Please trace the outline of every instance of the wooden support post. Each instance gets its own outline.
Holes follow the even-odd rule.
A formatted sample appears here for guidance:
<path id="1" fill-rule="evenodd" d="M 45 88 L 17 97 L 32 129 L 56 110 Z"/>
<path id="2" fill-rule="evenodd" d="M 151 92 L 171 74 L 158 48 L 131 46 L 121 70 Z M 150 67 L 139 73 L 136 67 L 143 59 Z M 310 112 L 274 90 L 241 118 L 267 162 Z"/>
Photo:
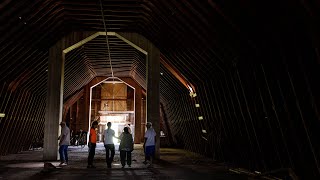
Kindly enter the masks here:
<path id="1" fill-rule="evenodd" d="M 86 85 L 84 91 L 84 96 L 83 94 L 84 100 L 84 106 L 83 119 L 81 119 L 81 122 L 80 126 L 82 130 L 89 132 L 90 125 L 88 124 L 90 124 L 89 119 L 89 113 L 90 109 L 89 111 L 90 97 L 90 85 Z"/>
<path id="2" fill-rule="evenodd" d="M 73 47 L 74 44 L 79 42 L 93 34 L 92 32 L 73 32 L 59 41 L 49 49 L 49 56 L 48 79 L 48 85 L 46 106 L 44 134 L 44 141 L 43 160 L 46 161 L 53 160 L 57 160 L 58 140 L 57 140 L 59 132 L 59 122 L 62 121 L 63 96 L 64 80 L 64 66 L 65 54 L 78 47 Z"/>
<path id="3" fill-rule="evenodd" d="M 160 156 L 160 96 L 159 92 L 160 70 L 160 52 L 153 44 L 149 43 L 148 42 L 147 53 L 148 51 L 147 62 L 147 121 L 152 123 L 152 125 L 154 129 L 157 133 L 156 142 L 156 153 L 155 155 L 159 160 Z"/>
<path id="4" fill-rule="evenodd" d="M 135 143 L 138 143 L 139 145 L 141 138 L 142 134 L 141 133 L 141 117 L 142 101 L 142 91 L 140 86 L 137 86 L 135 90 Z"/>
<path id="5" fill-rule="evenodd" d="M 48 80 L 47 100 L 45 118 L 44 141 L 43 160 L 46 161 L 53 160 L 57 160 L 58 139 L 59 123 L 62 119 L 63 92 L 64 78 L 64 64 L 65 56 L 63 52 L 62 52 L 65 47 L 62 40 L 49 49 L 49 54 Z"/>

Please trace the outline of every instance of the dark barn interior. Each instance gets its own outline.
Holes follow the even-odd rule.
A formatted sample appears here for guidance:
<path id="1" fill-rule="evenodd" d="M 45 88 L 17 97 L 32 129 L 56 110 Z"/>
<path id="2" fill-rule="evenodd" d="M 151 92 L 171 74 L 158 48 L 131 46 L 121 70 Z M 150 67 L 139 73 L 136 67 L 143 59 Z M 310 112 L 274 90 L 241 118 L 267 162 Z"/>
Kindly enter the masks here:
<path id="1" fill-rule="evenodd" d="M 0 3 L 1 36 L 0 41 L 0 100 L 0 150 L 1 156 L 18 153 L 29 149 L 33 145 L 45 141 L 45 131 L 46 111 L 49 87 L 54 91 L 59 91 L 59 87 L 53 90 L 48 79 L 48 71 L 57 71 L 49 68 L 51 48 L 66 36 L 81 40 L 100 31 L 98 36 L 65 55 L 64 70 L 63 101 L 63 120 L 74 124 L 75 132 L 81 128 L 88 129 L 87 119 L 89 106 L 88 97 L 88 87 L 112 75 L 137 86 L 140 99 L 146 98 L 148 65 L 146 56 L 139 50 L 118 37 L 111 35 L 106 37 L 103 33 L 114 32 L 130 40 L 130 34 L 144 37 L 160 50 L 159 100 L 160 122 L 159 129 L 168 137 L 162 141 L 160 146 L 181 148 L 201 154 L 234 167 L 241 167 L 251 171 L 270 172 L 275 171 L 292 172 L 302 179 L 317 179 L 320 175 L 320 40 L 320 2 L 308 0 L 234 1 L 208 0 L 120 0 L 38 0 L 28 1 L 6 0 Z M 145 101 L 141 100 L 140 119 L 145 122 Z M 143 139 L 141 135 L 145 129 L 138 128 L 139 139 Z"/>

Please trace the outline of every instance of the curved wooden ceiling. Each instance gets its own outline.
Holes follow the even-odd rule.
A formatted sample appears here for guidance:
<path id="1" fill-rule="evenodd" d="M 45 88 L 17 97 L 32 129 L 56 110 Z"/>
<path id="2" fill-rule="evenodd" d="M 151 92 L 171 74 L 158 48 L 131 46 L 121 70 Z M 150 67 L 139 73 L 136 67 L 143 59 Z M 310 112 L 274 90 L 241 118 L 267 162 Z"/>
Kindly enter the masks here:
<path id="1" fill-rule="evenodd" d="M 276 2 L 277 6 L 270 2 L 266 2 L 259 4 L 247 0 L 235 2 L 218 1 L 178 0 L 167 1 L 151 0 L 102 0 L 105 18 L 108 31 L 117 32 L 135 32 L 144 36 L 154 43 L 160 50 L 163 56 L 187 79 L 194 84 L 205 78 L 210 78 L 217 71 L 222 71 L 225 67 L 243 59 L 247 61 L 257 58 L 265 51 L 266 44 L 274 44 L 279 36 L 289 37 L 300 32 L 292 30 L 303 20 L 298 18 L 304 13 L 304 9 L 299 2 L 292 1 L 284 2 Z M 0 21 L 1 25 L 0 50 L 1 55 L 0 62 L 2 69 L 0 73 L 0 81 L 11 83 L 13 87 L 21 86 L 43 96 L 46 91 L 46 73 L 48 61 L 48 49 L 58 40 L 73 31 L 81 31 L 104 32 L 100 6 L 100 1 L 85 0 L 81 1 L 69 0 L 40 0 L 28 1 L 6 0 L 0 4 Z M 106 61 L 107 57 L 105 40 L 103 36 L 99 36 L 75 51 L 67 55 L 65 75 L 65 97 L 70 95 L 95 77 L 110 74 L 110 67 Z M 116 37 L 109 37 L 114 70 L 121 76 L 140 77 L 136 79 L 142 86 L 145 75 L 145 58 L 141 53 Z M 169 78 L 161 78 L 161 84 L 174 84 L 177 80 L 169 74 Z M 161 65 L 161 71 L 166 72 L 165 67 Z M 305 2 L 304 7 L 309 6 Z"/>
<path id="2" fill-rule="evenodd" d="M 302 174 L 302 179 L 311 179 L 320 174 L 319 118 L 320 96 L 319 76 L 320 38 L 320 1 L 302 0 L 272 0 L 264 1 L 240 0 L 236 1 L 218 0 L 102 0 L 107 28 L 109 32 L 127 32 L 138 33 L 152 42 L 160 49 L 162 61 L 166 61 L 199 91 L 197 98 L 190 98 L 188 90 L 182 85 L 165 65 L 161 64 L 160 89 L 161 110 L 170 124 L 172 134 L 181 146 L 198 153 L 203 153 L 218 160 L 261 172 L 272 172 L 276 169 L 290 168 Z M 0 154 L 15 153 L 21 151 L 22 147 L 26 150 L 34 139 L 43 135 L 46 101 L 49 48 L 65 36 L 73 32 L 104 32 L 99 0 L 2 0 L 0 4 L 0 84 L 0 113 L 6 113 L 6 117 L 0 120 L 0 133 L 5 134 L 0 137 Z M 97 76 L 110 76 L 110 67 L 107 57 L 107 49 L 104 36 L 99 36 L 91 41 L 67 54 L 65 64 L 65 80 L 64 95 L 65 101 Z M 146 61 L 143 54 L 116 37 L 110 36 L 110 52 L 116 77 L 129 76 L 145 87 Z M 194 104 L 199 102 L 201 106 L 197 110 Z M 198 121 L 198 116 L 203 116 L 203 120 Z"/>

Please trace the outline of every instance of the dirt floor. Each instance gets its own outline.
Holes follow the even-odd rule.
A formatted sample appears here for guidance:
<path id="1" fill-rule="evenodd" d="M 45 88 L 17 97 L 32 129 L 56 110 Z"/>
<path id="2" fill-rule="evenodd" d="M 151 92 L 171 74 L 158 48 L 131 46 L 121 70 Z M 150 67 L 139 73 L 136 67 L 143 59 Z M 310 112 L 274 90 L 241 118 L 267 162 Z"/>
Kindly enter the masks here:
<path id="1" fill-rule="evenodd" d="M 136 145 L 132 155 L 132 166 L 130 167 L 121 168 L 119 153 L 117 150 L 111 169 L 107 167 L 105 160 L 105 152 L 103 144 L 97 144 L 96 154 L 94 163 L 97 168 L 93 169 L 87 169 L 87 165 L 88 147 L 81 148 L 80 146 L 70 146 L 68 151 L 69 157 L 69 165 L 59 168 L 45 169 L 42 159 L 42 149 L 36 150 L 28 151 L 13 155 L 4 156 L 0 157 L 0 180 L 9 179 L 48 179 L 52 180 L 61 179 L 78 179 L 107 179 L 114 180 L 131 179 L 150 180 L 154 179 L 169 180 L 196 179 L 200 180 L 223 179 L 234 180 L 249 179 L 245 176 L 236 174 L 229 171 L 228 168 L 221 164 L 216 163 L 209 159 L 193 153 L 179 149 L 161 148 L 161 157 L 151 169 L 147 165 L 143 164 L 144 158 L 143 150 L 141 145 Z M 52 164 L 58 167 L 59 161 L 55 161 Z"/>

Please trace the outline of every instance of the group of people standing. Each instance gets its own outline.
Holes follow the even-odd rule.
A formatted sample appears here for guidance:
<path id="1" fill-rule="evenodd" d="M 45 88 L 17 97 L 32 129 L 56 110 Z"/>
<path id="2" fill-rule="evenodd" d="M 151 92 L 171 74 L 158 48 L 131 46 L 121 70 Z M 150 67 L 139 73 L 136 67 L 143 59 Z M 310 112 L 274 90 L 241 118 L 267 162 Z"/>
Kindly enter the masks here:
<path id="1" fill-rule="evenodd" d="M 131 133 L 129 133 L 129 128 L 125 127 L 122 134 L 118 137 L 115 136 L 115 132 L 111 127 L 111 122 L 107 122 L 107 130 L 106 128 L 103 134 L 103 139 L 104 145 L 106 152 L 106 158 L 107 168 L 111 168 L 115 153 L 115 146 L 113 141 L 113 137 L 114 138 L 120 139 L 120 147 L 119 145 L 121 163 L 122 165 L 122 169 L 123 167 L 124 169 L 126 161 L 129 167 L 131 167 L 131 152 L 133 151 L 134 141 L 133 143 L 133 138 Z M 87 168 L 95 168 L 94 164 L 93 166 L 93 161 L 95 153 L 96 143 L 97 139 L 96 138 L 97 135 L 95 129 L 97 128 L 98 124 L 96 121 L 92 123 L 92 126 L 90 130 L 89 139 L 89 149 L 88 164 Z"/>
<path id="2" fill-rule="evenodd" d="M 121 164 L 122 164 L 122 168 L 124 168 L 126 164 L 126 161 L 129 167 L 131 167 L 131 153 L 133 150 L 134 144 L 132 134 L 131 135 L 130 131 L 129 127 L 125 127 L 122 134 L 118 137 L 115 136 L 115 132 L 111 127 L 111 122 L 107 122 L 107 130 L 106 128 L 103 134 L 103 139 L 104 145 L 106 152 L 106 158 L 107 168 L 111 168 L 115 153 L 115 148 L 113 140 L 113 138 L 117 138 L 120 139 L 120 145 L 119 145 Z M 88 166 L 88 167 L 93 165 L 91 164 L 90 164 Z"/>
<path id="3" fill-rule="evenodd" d="M 108 122 L 105 130 L 103 134 L 103 139 L 104 145 L 106 152 L 106 159 L 107 167 L 111 168 L 115 153 L 115 148 L 114 144 L 113 139 L 114 138 L 120 139 L 120 143 L 119 147 L 120 153 L 120 157 L 122 168 L 124 168 L 126 164 L 130 167 L 132 162 L 131 157 L 131 153 L 134 148 L 134 144 L 132 135 L 129 127 L 124 127 L 123 132 L 119 137 L 115 137 L 115 131 L 111 127 L 111 122 Z M 143 146 L 145 155 L 145 159 L 144 164 L 149 164 L 149 167 L 152 167 L 154 157 L 155 153 L 156 133 L 152 127 L 152 123 L 149 121 L 146 125 L 147 129 Z M 64 166 L 68 164 L 68 145 L 70 145 L 70 129 L 67 127 L 65 122 L 61 122 L 61 133 L 59 137 L 59 148 L 60 160 L 61 162 L 59 166 Z M 88 160 L 88 164 L 87 168 L 96 168 L 93 164 L 95 153 L 97 138 L 97 134 L 95 129 L 98 127 L 98 122 L 94 121 L 91 126 L 89 134 L 89 140 L 88 144 L 89 150 Z"/>

